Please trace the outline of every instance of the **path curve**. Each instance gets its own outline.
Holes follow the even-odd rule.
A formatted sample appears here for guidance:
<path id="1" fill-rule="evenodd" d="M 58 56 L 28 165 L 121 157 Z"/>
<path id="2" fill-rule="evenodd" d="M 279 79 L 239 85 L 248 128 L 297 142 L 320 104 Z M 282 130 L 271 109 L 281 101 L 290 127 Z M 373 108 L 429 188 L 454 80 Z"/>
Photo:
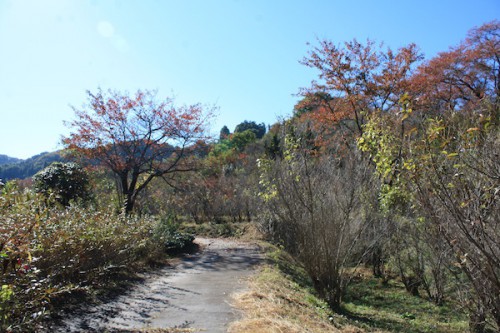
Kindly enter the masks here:
<path id="1" fill-rule="evenodd" d="M 56 332 L 93 332 L 154 329 L 159 328 L 190 328 L 196 331 L 219 333 L 227 331 L 228 324 L 238 318 L 238 312 L 229 305 L 231 294 L 245 288 L 244 279 L 252 273 L 255 266 L 261 262 L 263 257 L 257 245 L 233 240 L 198 238 L 194 241 L 201 246 L 202 251 L 182 258 L 179 264 L 172 267 L 167 267 L 147 275 L 145 281 L 135 286 L 127 293 L 110 302 L 94 307 L 87 312 L 71 318 L 66 318 Z"/>

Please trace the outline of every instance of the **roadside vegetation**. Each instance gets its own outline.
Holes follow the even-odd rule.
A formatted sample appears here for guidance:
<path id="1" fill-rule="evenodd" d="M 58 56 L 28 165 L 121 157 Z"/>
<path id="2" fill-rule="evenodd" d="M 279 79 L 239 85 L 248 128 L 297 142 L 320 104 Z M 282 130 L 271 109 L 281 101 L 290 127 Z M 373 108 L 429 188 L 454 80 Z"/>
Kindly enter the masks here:
<path id="1" fill-rule="evenodd" d="M 406 291 L 402 282 L 395 279 L 388 283 L 374 277 L 371 271 L 366 269 L 361 270 L 354 279 L 340 311 L 333 311 L 324 300 L 320 298 L 314 288 L 314 284 L 302 265 L 280 248 L 262 242 L 269 263 L 263 266 L 257 274 L 250 279 L 248 290 L 233 296 L 233 304 L 244 313 L 242 319 L 232 324 L 228 332 L 234 333 L 257 332 L 324 332 L 347 333 L 378 332 L 407 332 L 411 333 L 436 332 L 464 332 L 468 330 L 468 321 L 465 311 L 457 311 L 456 304 L 438 306 L 428 300 L 411 295 Z"/>
<path id="2" fill-rule="evenodd" d="M 243 311 L 243 318 L 231 325 L 229 332 L 235 333 L 256 332 L 341 332 L 333 325 L 334 315 L 326 302 L 318 297 L 310 278 L 301 265 L 283 250 L 268 244 L 262 243 L 269 263 L 261 267 L 259 272 L 251 278 L 248 290 L 233 296 L 233 305 Z"/>
<path id="3" fill-rule="evenodd" d="M 280 244 L 303 265 L 320 297 L 334 310 L 341 312 L 360 269 L 369 266 L 374 276 L 389 285 L 395 280 L 401 282 L 409 295 L 432 301 L 437 306 L 467 312 L 470 332 L 494 332 L 500 329 L 500 158 L 499 130 L 500 118 L 500 23 L 495 21 L 472 30 L 461 44 L 424 63 L 416 45 L 411 44 L 394 51 L 370 41 L 363 43 L 354 40 L 338 46 L 327 40 L 321 41 L 302 62 L 319 71 L 319 79 L 303 90 L 304 98 L 295 108 L 294 117 L 275 125 L 270 131 L 265 155 L 259 159 L 261 208 L 260 221 L 262 228 L 276 244 Z"/>
<path id="4" fill-rule="evenodd" d="M 378 330 L 382 332 L 457 332 L 466 332 L 468 328 L 468 320 L 465 309 L 461 309 L 460 305 L 451 303 L 439 306 L 426 299 L 408 294 L 403 283 L 397 280 L 393 280 L 385 285 L 381 280 L 376 278 L 368 271 L 366 275 L 362 275 L 352 283 L 349 291 L 346 295 L 340 322 L 349 322 L 367 331 Z"/>
<path id="5" fill-rule="evenodd" d="M 91 301 L 96 292 L 111 292 L 119 290 L 127 283 L 135 279 L 135 273 L 153 265 L 165 264 L 166 252 L 170 250 L 189 246 L 194 237 L 177 231 L 177 227 L 167 218 L 118 215 L 111 209 L 97 209 L 90 207 L 74 205 L 63 207 L 52 195 L 48 197 L 18 188 L 15 183 L 10 182 L 4 189 L 0 198 L 1 230 L 3 238 L 0 248 L 2 252 L 0 310 L 2 330 L 15 331 L 32 331 L 43 326 L 44 320 L 51 316 L 55 316 L 63 309 L 68 310 L 72 302 Z"/>
<path id="6" fill-rule="evenodd" d="M 256 238 L 259 232 L 276 247 L 269 250 L 270 263 L 251 282 L 251 290 L 237 298 L 236 304 L 247 312 L 244 319 L 233 326 L 234 332 L 264 331 L 357 332 L 497 332 L 500 328 L 500 117 L 500 22 L 494 21 L 471 30 L 462 43 L 426 61 L 414 43 L 394 50 L 369 40 L 363 44 L 355 40 L 339 44 L 320 39 L 301 63 L 318 71 L 318 79 L 299 91 L 302 97 L 289 117 L 269 126 L 246 120 L 230 131 L 225 125 L 217 138 L 209 137 L 207 127 L 216 108 L 199 104 L 178 107 L 172 98 L 159 99 L 155 91 L 139 90 L 132 95 L 112 90 L 89 92 L 87 104 L 75 109 L 75 120 L 68 124 L 71 133 L 63 140 L 66 163 L 54 163 L 29 179 L 0 182 L 0 266 L 1 271 L 0 312 L 0 331 L 35 331 L 63 305 L 112 284 L 137 270 L 165 260 L 166 253 L 188 248 L 195 234 L 216 237 L 239 237 Z"/>

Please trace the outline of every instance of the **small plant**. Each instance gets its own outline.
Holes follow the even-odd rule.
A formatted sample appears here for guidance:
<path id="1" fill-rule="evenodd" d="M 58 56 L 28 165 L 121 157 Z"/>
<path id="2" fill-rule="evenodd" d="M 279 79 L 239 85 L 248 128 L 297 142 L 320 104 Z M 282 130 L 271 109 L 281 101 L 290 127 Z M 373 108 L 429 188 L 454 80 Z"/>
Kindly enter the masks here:
<path id="1" fill-rule="evenodd" d="M 157 242 L 161 243 L 165 250 L 169 251 L 176 250 L 180 250 L 185 249 L 192 245 L 194 239 L 194 235 L 179 231 L 179 223 L 176 222 L 173 215 L 168 215 L 159 219 L 155 228 L 154 233 L 153 239 Z"/>
<path id="2" fill-rule="evenodd" d="M 9 285 L 2 285 L 2 287 L 0 291 L 0 329 L 4 330 L 5 323 L 7 322 L 9 315 L 9 302 L 10 302 L 13 295 L 13 291 L 11 286 Z"/>
<path id="3" fill-rule="evenodd" d="M 412 320 L 416 318 L 416 316 L 414 314 L 407 312 L 403 313 L 401 316 L 402 318 Z"/>

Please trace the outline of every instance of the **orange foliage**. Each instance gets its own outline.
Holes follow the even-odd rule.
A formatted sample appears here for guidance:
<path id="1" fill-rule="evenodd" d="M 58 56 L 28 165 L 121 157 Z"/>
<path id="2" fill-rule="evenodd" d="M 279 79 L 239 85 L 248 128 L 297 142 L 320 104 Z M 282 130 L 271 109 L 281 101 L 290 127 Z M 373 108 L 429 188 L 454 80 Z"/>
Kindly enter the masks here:
<path id="1" fill-rule="evenodd" d="M 384 51 L 381 44 L 377 47 L 373 41 L 368 40 L 365 45 L 355 40 L 344 43 L 343 47 L 336 46 L 330 41 L 324 40 L 301 62 L 307 66 L 318 69 L 321 82 L 312 82 L 311 88 L 303 90 L 303 94 L 307 97 L 328 95 L 332 99 L 326 100 L 315 108 L 318 117 L 324 121 L 331 121 L 338 122 L 344 119 L 353 119 L 355 123 L 358 134 L 362 134 L 362 128 L 366 114 L 375 110 L 391 111 L 399 109 L 397 105 L 399 100 L 407 90 L 412 72 L 413 65 L 422 58 L 415 44 L 411 44 L 395 52 L 388 48 Z"/>
<path id="2" fill-rule="evenodd" d="M 443 52 L 418 68 L 417 73 L 412 77 L 410 89 L 415 99 L 414 103 L 418 108 L 427 112 L 439 112 L 449 110 L 474 110 L 485 97 L 498 98 L 500 90 L 500 21 L 493 21 L 470 31 L 466 40 L 456 47 L 450 48 L 448 52 Z"/>
<path id="3" fill-rule="evenodd" d="M 68 124 L 74 131 L 62 141 L 67 147 L 89 159 L 104 165 L 116 174 L 121 183 L 121 189 L 126 201 L 126 210 L 130 211 L 139 192 L 146 187 L 153 178 L 189 169 L 183 162 L 188 160 L 189 147 L 206 138 L 206 126 L 209 118 L 213 117 L 213 109 L 206 112 L 199 104 L 177 107 L 171 98 L 158 101 L 155 92 L 138 90 L 133 97 L 118 92 L 98 90 L 96 94 L 88 92 L 89 102 L 81 109 L 74 108 L 76 119 Z"/>

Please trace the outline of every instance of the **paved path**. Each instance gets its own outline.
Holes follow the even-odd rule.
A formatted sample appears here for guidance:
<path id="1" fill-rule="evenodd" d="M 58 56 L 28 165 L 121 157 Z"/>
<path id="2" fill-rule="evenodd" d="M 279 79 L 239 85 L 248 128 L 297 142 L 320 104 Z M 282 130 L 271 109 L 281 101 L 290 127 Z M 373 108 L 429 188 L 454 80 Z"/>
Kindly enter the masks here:
<path id="1" fill-rule="evenodd" d="M 128 293 L 111 302 L 92 308 L 87 312 L 65 320 L 60 332 L 94 332 L 151 328 L 191 328 L 195 331 L 217 333 L 226 331 L 229 323 L 237 319 L 237 313 L 229 304 L 229 296 L 234 292 L 245 288 L 244 278 L 251 274 L 254 268 L 263 259 L 257 245 L 222 239 L 195 239 L 204 248 L 201 252 L 184 257 L 179 264 L 172 268 L 165 268 L 149 275 L 143 283 L 137 285 Z"/>

